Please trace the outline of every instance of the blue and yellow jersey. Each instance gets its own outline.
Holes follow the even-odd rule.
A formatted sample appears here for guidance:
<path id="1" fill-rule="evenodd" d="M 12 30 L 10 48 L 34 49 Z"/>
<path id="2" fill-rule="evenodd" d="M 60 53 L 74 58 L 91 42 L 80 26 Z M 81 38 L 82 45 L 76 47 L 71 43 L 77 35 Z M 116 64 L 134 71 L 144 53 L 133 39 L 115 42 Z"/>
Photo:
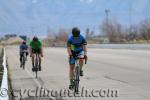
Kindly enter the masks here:
<path id="1" fill-rule="evenodd" d="M 87 43 L 86 39 L 85 39 L 84 35 L 80 34 L 79 37 L 73 37 L 71 33 L 68 37 L 67 42 L 67 47 L 71 47 L 71 50 L 75 52 L 78 52 L 83 51 L 83 45 L 86 45 Z"/>

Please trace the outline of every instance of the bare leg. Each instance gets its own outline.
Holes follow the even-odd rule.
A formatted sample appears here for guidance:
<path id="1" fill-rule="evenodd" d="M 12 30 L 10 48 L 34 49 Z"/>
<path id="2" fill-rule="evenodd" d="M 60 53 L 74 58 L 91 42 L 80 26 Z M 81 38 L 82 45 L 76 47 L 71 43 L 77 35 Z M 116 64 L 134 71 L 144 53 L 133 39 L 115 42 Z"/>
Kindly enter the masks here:
<path id="1" fill-rule="evenodd" d="M 79 62 L 80 66 L 80 70 L 82 70 L 83 66 L 84 59 L 80 59 Z"/>
<path id="2" fill-rule="evenodd" d="M 32 55 L 32 65 L 34 68 L 34 54 L 32 53 L 31 57 Z"/>
<path id="3" fill-rule="evenodd" d="M 41 54 L 39 57 L 39 69 L 41 72 L 41 61 L 42 63 Z"/>
<path id="4" fill-rule="evenodd" d="M 69 75 L 70 81 L 71 86 L 72 85 L 74 77 L 74 71 L 75 65 L 70 65 Z"/>
<path id="5" fill-rule="evenodd" d="M 83 69 L 82 71 L 83 65 L 83 61 L 85 60 L 81 59 L 79 60 L 80 68 L 80 76 L 83 76 Z"/>

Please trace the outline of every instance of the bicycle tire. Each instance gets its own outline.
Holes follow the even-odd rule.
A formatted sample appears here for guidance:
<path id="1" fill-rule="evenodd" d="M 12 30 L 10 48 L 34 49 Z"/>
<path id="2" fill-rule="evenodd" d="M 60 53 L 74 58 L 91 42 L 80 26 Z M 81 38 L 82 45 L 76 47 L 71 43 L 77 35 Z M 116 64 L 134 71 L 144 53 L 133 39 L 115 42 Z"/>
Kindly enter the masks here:
<path id="1" fill-rule="evenodd" d="M 26 58 L 25 57 L 25 52 L 23 55 L 23 63 L 22 66 L 24 70 L 25 68 L 25 62 Z"/>
<path id="2" fill-rule="evenodd" d="M 36 78 L 38 78 L 38 72 L 39 62 L 39 58 L 38 54 L 36 54 L 35 65 L 36 71 L 35 69 Z"/>
<path id="3" fill-rule="evenodd" d="M 23 61 L 21 56 L 21 60 L 20 67 L 21 69 L 23 65 Z"/>
<path id="4" fill-rule="evenodd" d="M 79 66 L 77 66 L 75 70 L 75 81 L 74 92 L 77 93 L 79 92 L 79 83 L 80 79 L 79 76 L 80 78 L 80 73 Z"/>

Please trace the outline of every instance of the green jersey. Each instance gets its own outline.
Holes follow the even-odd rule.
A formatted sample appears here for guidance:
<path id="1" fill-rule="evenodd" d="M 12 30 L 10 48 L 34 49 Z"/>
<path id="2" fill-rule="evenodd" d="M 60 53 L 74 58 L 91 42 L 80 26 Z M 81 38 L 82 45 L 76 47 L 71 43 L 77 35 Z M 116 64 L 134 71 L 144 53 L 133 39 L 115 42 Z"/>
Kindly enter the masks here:
<path id="1" fill-rule="evenodd" d="M 31 41 L 30 44 L 31 48 L 34 49 L 41 49 L 42 47 L 42 42 L 40 41 L 36 41 L 38 42 Z"/>

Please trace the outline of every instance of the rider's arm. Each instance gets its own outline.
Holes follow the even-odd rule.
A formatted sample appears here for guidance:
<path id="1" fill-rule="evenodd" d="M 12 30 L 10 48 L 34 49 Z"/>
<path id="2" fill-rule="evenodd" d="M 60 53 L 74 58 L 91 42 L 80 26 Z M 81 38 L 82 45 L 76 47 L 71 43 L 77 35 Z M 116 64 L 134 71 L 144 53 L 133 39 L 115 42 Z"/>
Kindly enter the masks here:
<path id="1" fill-rule="evenodd" d="M 44 56 L 43 53 L 43 44 L 41 42 L 41 48 L 42 58 Z"/>
<path id="2" fill-rule="evenodd" d="M 69 41 L 67 41 L 67 51 L 69 56 L 72 56 L 71 47 L 71 45 Z"/>
<path id="3" fill-rule="evenodd" d="M 41 51 L 41 55 L 43 58 L 43 44 L 41 40 L 39 40 L 38 43 L 38 47 Z"/>
<path id="4" fill-rule="evenodd" d="M 84 55 L 87 55 L 87 42 L 85 38 L 83 38 L 83 45 Z"/>
<path id="5" fill-rule="evenodd" d="M 32 53 L 32 48 L 33 47 L 29 46 L 29 51 L 31 55 Z"/>
<path id="6" fill-rule="evenodd" d="M 19 47 L 19 51 L 21 52 L 22 51 L 21 44 Z"/>
<path id="7" fill-rule="evenodd" d="M 32 51 L 32 42 L 30 42 L 29 49 L 30 55 L 31 57 Z"/>
<path id="8" fill-rule="evenodd" d="M 84 55 L 87 55 L 87 45 L 83 45 Z"/>
<path id="9" fill-rule="evenodd" d="M 28 52 L 29 48 L 27 44 L 26 46 L 26 50 L 25 48 L 26 52 Z"/>
<path id="10" fill-rule="evenodd" d="M 67 47 L 68 55 L 71 56 L 72 56 L 71 49 L 70 47 Z"/>

